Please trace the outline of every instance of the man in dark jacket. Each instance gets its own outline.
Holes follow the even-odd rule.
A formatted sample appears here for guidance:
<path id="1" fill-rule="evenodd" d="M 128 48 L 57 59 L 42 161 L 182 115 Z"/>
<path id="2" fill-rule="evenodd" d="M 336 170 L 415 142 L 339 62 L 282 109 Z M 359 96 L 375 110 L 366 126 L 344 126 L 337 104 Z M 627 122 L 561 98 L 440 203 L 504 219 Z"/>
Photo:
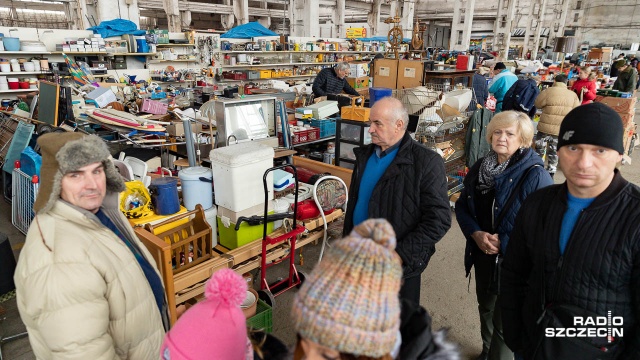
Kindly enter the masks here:
<path id="1" fill-rule="evenodd" d="M 501 301 L 505 341 L 512 350 L 526 359 L 640 359 L 640 244 L 640 187 L 627 182 L 615 167 L 621 161 L 623 150 L 623 126 L 619 115 L 602 103 L 593 103 L 574 108 L 564 119 L 559 132 L 558 153 L 561 169 L 568 180 L 564 183 L 544 188 L 529 196 L 521 208 L 516 220 L 503 264 Z M 606 325 L 601 325 L 604 318 Z"/>
<path id="2" fill-rule="evenodd" d="M 525 79 L 519 79 L 510 87 L 503 98 L 502 111 L 513 110 L 525 113 L 532 119 L 536 112 L 535 101 L 540 92 L 537 85 L 536 81 L 530 78 Z"/>
<path id="3" fill-rule="evenodd" d="M 351 87 L 351 85 L 347 82 L 346 77 L 349 75 L 350 67 L 347 62 L 342 62 L 331 68 L 325 68 L 317 75 L 313 83 L 312 88 L 313 92 L 316 97 L 325 96 L 329 94 L 341 94 L 343 91 L 351 95 L 359 96 L 359 93 Z"/>
<path id="4" fill-rule="evenodd" d="M 400 101 L 389 96 L 376 102 L 370 111 L 371 126 L 369 130 L 373 143 L 354 150 L 356 157 L 356 165 L 353 172 L 347 212 L 344 223 L 344 234 L 348 234 L 355 226 L 369 218 L 384 218 L 391 223 L 396 233 L 398 243 L 396 249 L 403 262 L 403 284 L 399 296 L 419 304 L 421 276 L 435 250 L 435 244 L 443 237 L 450 227 L 451 223 L 446 177 L 443 160 L 438 154 L 414 141 L 406 131 L 408 120 L 407 112 Z"/>
<path id="5" fill-rule="evenodd" d="M 638 77 L 638 73 L 636 69 L 630 65 L 628 60 L 618 66 L 618 76 L 615 82 L 612 89 L 624 92 L 632 92 L 635 90 Z"/>

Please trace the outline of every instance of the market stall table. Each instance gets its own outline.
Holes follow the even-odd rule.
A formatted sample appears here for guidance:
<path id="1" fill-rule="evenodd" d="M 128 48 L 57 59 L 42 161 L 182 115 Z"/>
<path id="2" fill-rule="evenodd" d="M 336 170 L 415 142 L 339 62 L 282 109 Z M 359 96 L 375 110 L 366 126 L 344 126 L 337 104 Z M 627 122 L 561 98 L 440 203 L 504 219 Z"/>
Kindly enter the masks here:
<path id="1" fill-rule="evenodd" d="M 452 87 L 456 84 L 455 79 L 460 78 L 468 78 L 467 86 L 471 88 L 473 85 L 473 75 L 475 74 L 475 70 L 447 70 L 439 71 L 425 70 L 424 75 L 423 84 L 433 83 L 435 81 L 430 81 L 430 79 L 449 79 Z"/>

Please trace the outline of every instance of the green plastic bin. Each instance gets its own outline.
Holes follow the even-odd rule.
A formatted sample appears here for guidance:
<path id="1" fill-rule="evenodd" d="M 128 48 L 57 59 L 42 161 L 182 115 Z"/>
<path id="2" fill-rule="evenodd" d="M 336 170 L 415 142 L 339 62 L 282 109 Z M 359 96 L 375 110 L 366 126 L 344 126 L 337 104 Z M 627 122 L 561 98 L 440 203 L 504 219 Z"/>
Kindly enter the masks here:
<path id="1" fill-rule="evenodd" d="M 262 331 L 266 333 L 271 333 L 273 329 L 272 314 L 272 308 L 262 300 L 258 299 L 256 311 L 256 314 L 247 320 L 247 327 L 256 330 Z"/>

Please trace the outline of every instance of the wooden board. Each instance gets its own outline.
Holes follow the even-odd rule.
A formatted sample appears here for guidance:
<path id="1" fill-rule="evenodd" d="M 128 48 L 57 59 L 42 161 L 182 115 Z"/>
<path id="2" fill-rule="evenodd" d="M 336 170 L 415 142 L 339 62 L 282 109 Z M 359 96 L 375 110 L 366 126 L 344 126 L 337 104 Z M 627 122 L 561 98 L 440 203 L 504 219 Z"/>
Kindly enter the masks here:
<path id="1" fill-rule="evenodd" d="M 308 169 L 314 171 L 321 173 L 327 172 L 342 179 L 349 189 L 352 174 L 353 170 L 340 167 L 334 165 L 328 164 L 305 158 L 302 158 L 297 156 L 293 156 L 293 164 L 296 166 L 300 166 Z"/>

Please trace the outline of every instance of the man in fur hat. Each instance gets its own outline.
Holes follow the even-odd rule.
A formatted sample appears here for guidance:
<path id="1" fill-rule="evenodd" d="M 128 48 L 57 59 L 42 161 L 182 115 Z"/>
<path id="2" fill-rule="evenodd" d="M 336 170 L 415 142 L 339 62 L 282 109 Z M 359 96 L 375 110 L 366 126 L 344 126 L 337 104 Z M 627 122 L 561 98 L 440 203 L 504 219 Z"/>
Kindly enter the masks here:
<path id="1" fill-rule="evenodd" d="M 118 207 L 118 194 L 125 189 L 124 183 L 111 160 L 107 145 L 97 136 L 86 136 L 79 133 L 51 133 L 39 137 L 38 141 L 43 157 L 40 189 L 34 207 L 36 215 L 26 236 L 26 243 L 20 255 L 14 278 L 17 291 L 17 303 L 21 317 L 27 328 L 31 345 L 37 358 L 131 359 L 157 359 L 167 323 L 166 301 L 162 282 L 153 259 L 145 247 L 138 239 Z"/>

